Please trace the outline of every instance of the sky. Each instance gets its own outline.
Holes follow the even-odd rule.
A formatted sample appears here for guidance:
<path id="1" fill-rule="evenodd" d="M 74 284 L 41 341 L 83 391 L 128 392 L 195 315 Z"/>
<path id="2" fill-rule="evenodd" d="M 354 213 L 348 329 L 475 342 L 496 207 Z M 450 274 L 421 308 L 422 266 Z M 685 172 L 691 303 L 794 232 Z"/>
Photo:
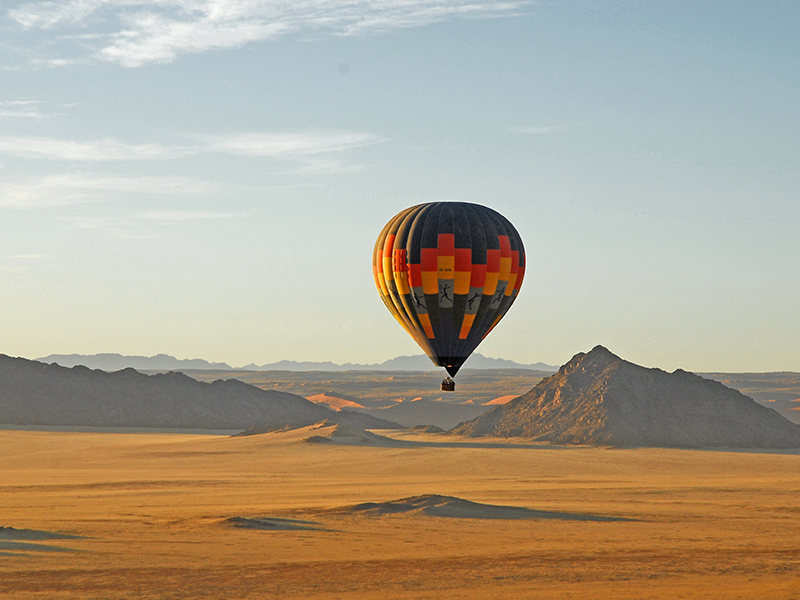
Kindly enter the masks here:
<path id="1" fill-rule="evenodd" d="M 478 350 L 486 356 L 559 365 L 599 344 L 640 365 L 697 371 L 800 371 L 800 3 L 681 0 L 576 1 L 404 0 L 66 0 L 49 2 L 6 0 L 0 8 L 0 353 L 35 358 L 54 353 L 168 354 L 240 365 L 284 360 L 371 363 L 421 352 L 382 305 L 371 275 L 371 250 L 384 224 L 400 210 L 421 202 L 455 200 L 489 205 L 513 222 L 525 243 L 528 266 L 518 301 Z"/>

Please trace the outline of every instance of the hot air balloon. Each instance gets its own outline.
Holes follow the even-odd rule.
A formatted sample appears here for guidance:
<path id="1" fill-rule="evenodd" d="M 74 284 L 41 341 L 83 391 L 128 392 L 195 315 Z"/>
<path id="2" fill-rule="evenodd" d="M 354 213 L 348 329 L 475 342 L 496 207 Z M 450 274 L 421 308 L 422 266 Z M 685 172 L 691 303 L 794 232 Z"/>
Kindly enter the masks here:
<path id="1" fill-rule="evenodd" d="M 469 356 L 506 313 L 517 297 L 525 272 L 525 256 L 522 240 L 513 225 L 499 213 L 485 206 L 462 202 L 433 202 L 407 208 L 390 220 L 380 233 L 373 254 L 373 272 L 378 291 L 387 308 L 437 366 L 444 367 L 452 378 Z M 443 383 L 442 389 L 455 389 L 449 376 Z"/>

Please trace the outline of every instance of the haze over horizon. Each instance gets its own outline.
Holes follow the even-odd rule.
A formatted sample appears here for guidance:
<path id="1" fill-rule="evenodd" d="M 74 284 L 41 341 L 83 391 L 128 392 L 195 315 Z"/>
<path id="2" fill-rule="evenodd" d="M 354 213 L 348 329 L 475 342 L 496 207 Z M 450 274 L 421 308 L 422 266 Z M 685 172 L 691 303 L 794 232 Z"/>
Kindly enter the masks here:
<path id="1" fill-rule="evenodd" d="M 0 353 L 31 358 L 57 354 L 168 355 L 241 365 L 285 360 L 372 364 L 420 351 L 386 310 L 375 291 L 369 266 L 374 242 L 383 225 L 401 209 L 423 201 L 456 200 L 489 205 L 512 221 L 525 242 L 529 265 L 519 299 L 477 352 L 517 362 L 559 365 L 599 344 L 636 364 L 701 372 L 800 371 L 800 245 L 798 75 L 800 4 L 793 2 L 472 2 L 468 0 L 316 1 L 295 5 L 269 2 L 74 0 L 55 2 L 11 0 L 0 13 Z"/>

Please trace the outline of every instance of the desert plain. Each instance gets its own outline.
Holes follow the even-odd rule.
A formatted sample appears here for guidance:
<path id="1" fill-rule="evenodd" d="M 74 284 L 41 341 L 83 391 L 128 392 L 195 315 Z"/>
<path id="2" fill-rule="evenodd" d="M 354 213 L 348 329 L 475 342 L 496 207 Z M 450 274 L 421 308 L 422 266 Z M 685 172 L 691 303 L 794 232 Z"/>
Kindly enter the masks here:
<path id="1" fill-rule="evenodd" d="M 331 427 L 308 428 L 243 437 L 178 433 L 139 433 L 0 430 L 0 599 L 250 598 L 373 599 L 471 598 L 642 599 L 647 598 L 800 599 L 800 452 L 551 447 L 512 439 L 473 440 L 416 431 L 379 432 L 391 441 L 331 437 L 326 443 L 308 443 L 306 438 L 327 439 Z M 400 510 L 393 500 L 437 494 L 440 511 Z M 466 510 L 456 498 L 471 502 L 505 508 Z"/>

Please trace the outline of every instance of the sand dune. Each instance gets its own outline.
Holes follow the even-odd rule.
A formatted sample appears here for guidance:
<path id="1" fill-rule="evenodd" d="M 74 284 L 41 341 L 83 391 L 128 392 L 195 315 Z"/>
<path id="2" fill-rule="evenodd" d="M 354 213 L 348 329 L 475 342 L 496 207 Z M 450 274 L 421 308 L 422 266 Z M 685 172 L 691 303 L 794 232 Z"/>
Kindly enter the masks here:
<path id="1" fill-rule="evenodd" d="M 318 394 L 306 396 L 306 399 L 317 404 L 323 404 L 332 410 L 339 412 L 343 408 L 368 408 L 356 398 L 342 394 L 328 391 Z"/>
<path id="2" fill-rule="evenodd" d="M 348 445 L 359 445 L 364 444 L 390 446 L 395 446 L 399 443 L 387 437 L 382 436 L 360 428 L 325 422 L 307 429 L 314 434 L 304 439 L 310 443 L 334 443 Z"/>
<path id="3" fill-rule="evenodd" d="M 411 432 L 420 433 L 445 433 L 445 430 L 441 428 L 434 425 L 419 425 L 409 428 Z"/>
<path id="4" fill-rule="evenodd" d="M 608 517 L 580 514 L 533 510 L 527 508 L 477 503 L 455 497 L 429 494 L 385 502 L 368 502 L 329 511 L 330 514 L 366 515 L 375 516 L 405 513 L 439 517 L 462 519 L 551 519 L 597 521 L 618 521 L 627 519 L 616 517 Z"/>
<path id="5" fill-rule="evenodd" d="M 309 530 L 313 531 L 322 529 L 319 524 L 311 521 L 273 517 L 252 518 L 240 517 L 231 517 L 224 522 L 235 527 L 260 530 L 275 531 Z"/>
<path id="6" fill-rule="evenodd" d="M 484 402 L 484 406 L 495 405 L 503 405 L 520 396 L 519 395 L 515 395 L 504 395 L 493 399 L 485 403 Z"/>
<path id="7" fill-rule="evenodd" d="M 449 429 L 463 422 L 485 413 L 490 407 L 465 403 L 455 404 L 439 398 L 433 400 L 417 397 L 412 400 L 397 403 L 385 408 L 370 410 L 369 414 L 409 427 L 419 425 L 435 425 L 445 429 Z M 366 411 L 359 409 L 359 413 Z"/>

